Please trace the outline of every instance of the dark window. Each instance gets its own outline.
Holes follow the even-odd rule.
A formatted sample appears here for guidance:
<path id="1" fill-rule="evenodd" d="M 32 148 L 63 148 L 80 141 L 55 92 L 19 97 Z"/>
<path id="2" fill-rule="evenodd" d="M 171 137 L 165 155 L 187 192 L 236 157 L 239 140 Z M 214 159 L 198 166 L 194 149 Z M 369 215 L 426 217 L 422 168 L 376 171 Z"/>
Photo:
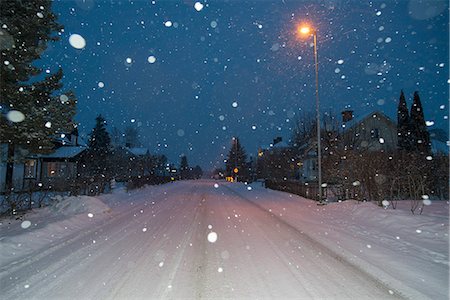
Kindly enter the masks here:
<path id="1" fill-rule="evenodd" d="M 371 137 L 377 139 L 379 138 L 379 129 L 377 128 L 375 128 L 371 130 Z"/>

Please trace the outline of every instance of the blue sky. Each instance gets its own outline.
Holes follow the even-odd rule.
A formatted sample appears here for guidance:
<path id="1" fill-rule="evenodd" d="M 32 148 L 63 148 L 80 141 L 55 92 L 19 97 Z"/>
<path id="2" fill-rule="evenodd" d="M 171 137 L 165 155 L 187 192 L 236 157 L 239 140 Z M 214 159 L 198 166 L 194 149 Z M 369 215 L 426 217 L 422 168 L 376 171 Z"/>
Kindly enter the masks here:
<path id="1" fill-rule="evenodd" d="M 194 7 L 195 1 L 62 1 L 54 2 L 53 7 L 65 29 L 60 41 L 49 46 L 39 65 L 52 72 L 62 65 L 65 88 L 74 90 L 78 98 L 77 119 L 82 133 L 88 134 L 93 126 L 96 114 L 103 113 L 109 124 L 123 130 L 127 126 L 138 127 L 143 145 L 153 153 L 164 153 L 177 164 L 181 153 L 187 155 L 190 164 L 209 169 L 220 165 L 228 151 L 233 136 L 238 136 L 249 154 L 255 154 L 259 145 L 269 144 L 276 135 L 288 140 L 295 120 L 315 112 L 313 40 L 298 40 L 295 35 L 295 26 L 304 19 L 314 23 L 318 31 L 319 71 L 321 111 L 338 115 L 349 106 L 357 115 L 379 110 L 396 120 L 396 105 L 402 88 L 410 106 L 414 91 L 419 91 L 427 120 L 436 122 L 431 128 L 442 128 L 448 131 L 449 71 L 448 67 L 449 21 L 447 1 L 349 1 L 199 1 L 205 6 L 198 12 Z M 70 34 L 80 34 L 86 41 L 86 47 L 80 51 L 69 44 Z M 149 55 L 157 58 L 153 64 L 148 61 Z"/>

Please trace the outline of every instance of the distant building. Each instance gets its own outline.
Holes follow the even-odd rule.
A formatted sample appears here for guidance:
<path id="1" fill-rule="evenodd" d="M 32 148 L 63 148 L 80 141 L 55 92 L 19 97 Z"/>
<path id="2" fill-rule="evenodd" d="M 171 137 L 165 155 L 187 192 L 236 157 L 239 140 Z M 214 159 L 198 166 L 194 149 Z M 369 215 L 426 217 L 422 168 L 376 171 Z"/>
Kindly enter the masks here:
<path id="1" fill-rule="evenodd" d="M 262 147 L 258 150 L 258 155 L 256 163 L 256 177 L 273 180 L 286 180 L 295 178 L 297 168 L 292 149 L 289 145 L 282 141 L 282 137 L 276 137 L 270 145 Z"/>

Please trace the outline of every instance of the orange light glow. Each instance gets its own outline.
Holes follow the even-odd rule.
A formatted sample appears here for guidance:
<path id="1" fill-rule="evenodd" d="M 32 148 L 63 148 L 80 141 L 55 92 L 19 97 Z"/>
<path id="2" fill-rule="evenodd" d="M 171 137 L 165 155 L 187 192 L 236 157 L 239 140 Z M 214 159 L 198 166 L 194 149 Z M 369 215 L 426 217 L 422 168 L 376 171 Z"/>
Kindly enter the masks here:
<path id="1" fill-rule="evenodd" d="M 311 31 L 310 27 L 302 26 L 304 27 L 300 27 L 299 30 L 299 31 L 301 34 L 305 34 L 305 35 L 310 33 Z"/>
<path id="2" fill-rule="evenodd" d="M 297 26 L 297 34 L 299 37 L 300 38 L 309 36 L 314 33 L 314 28 L 310 25 L 307 23 L 302 23 Z"/>

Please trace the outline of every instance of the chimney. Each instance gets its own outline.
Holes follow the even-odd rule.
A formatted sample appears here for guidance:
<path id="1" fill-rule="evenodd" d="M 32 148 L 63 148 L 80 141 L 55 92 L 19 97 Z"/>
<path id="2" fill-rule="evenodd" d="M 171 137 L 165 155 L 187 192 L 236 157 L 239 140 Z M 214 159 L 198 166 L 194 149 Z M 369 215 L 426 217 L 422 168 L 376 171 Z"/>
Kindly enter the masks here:
<path id="1" fill-rule="evenodd" d="M 353 118 L 353 111 L 351 110 L 344 110 L 346 111 L 342 111 L 342 120 L 344 123 L 352 120 Z"/>
<path id="2" fill-rule="evenodd" d="M 274 145 L 282 141 L 282 137 L 278 137 L 273 140 L 273 145 Z"/>
<path id="3" fill-rule="evenodd" d="M 79 134 L 78 131 L 77 127 L 75 127 L 70 134 L 70 140 L 72 144 L 72 145 L 77 146 L 79 146 L 78 141 Z"/>

